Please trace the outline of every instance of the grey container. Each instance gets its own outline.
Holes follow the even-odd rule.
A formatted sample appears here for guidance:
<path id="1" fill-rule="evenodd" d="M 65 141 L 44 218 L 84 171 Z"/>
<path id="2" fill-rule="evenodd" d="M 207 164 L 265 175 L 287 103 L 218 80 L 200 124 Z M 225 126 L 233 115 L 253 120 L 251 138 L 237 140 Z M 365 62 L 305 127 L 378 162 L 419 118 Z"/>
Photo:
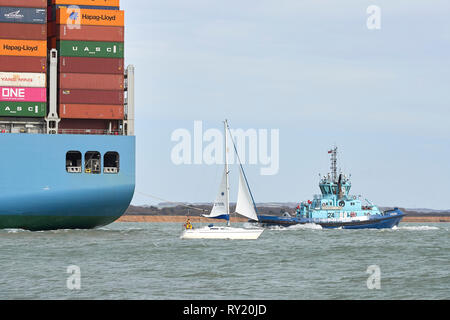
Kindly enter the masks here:
<path id="1" fill-rule="evenodd" d="M 43 8 L 34 8 L 12 7 L 0 7 L 0 23 L 15 23 L 38 24 L 45 24 L 47 21 L 47 10 Z"/>

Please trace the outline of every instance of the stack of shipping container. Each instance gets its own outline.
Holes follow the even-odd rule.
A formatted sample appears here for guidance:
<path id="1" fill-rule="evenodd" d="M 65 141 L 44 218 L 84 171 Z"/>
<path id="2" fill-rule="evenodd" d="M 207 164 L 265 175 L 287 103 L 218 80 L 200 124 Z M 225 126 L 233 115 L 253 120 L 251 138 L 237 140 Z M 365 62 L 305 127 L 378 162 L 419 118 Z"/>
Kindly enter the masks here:
<path id="1" fill-rule="evenodd" d="M 40 123 L 43 126 L 47 108 L 46 74 L 47 68 L 47 0 L 0 0 L 0 132 L 18 132 L 26 132 L 38 132 Z"/>
<path id="2" fill-rule="evenodd" d="M 96 132 L 118 132 L 124 116 L 124 13 L 120 8 L 119 0 L 48 0 L 48 39 L 49 49 L 56 48 L 59 54 L 58 73 L 58 112 L 61 119 L 59 126 L 61 133 L 82 133 L 87 130 L 91 133 Z"/>

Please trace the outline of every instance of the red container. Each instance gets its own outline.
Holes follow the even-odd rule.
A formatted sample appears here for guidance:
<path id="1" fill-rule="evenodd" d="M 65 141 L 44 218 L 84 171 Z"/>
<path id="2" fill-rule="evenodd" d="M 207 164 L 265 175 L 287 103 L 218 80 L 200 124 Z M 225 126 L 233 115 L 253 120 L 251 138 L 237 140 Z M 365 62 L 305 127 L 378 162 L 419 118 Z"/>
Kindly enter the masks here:
<path id="1" fill-rule="evenodd" d="M 0 0 L 0 6 L 11 7 L 20 7 L 39 8 L 47 8 L 47 0 Z"/>
<path id="2" fill-rule="evenodd" d="M 57 44 L 56 37 L 50 37 L 52 38 L 48 38 L 48 42 L 47 43 L 49 51 L 51 49 L 55 49 L 57 48 Z"/>
<path id="3" fill-rule="evenodd" d="M 98 7 L 96 6 L 119 7 L 120 5 L 120 1 L 118 0 L 52 0 L 50 4 L 59 5 L 68 5 L 93 6 Z"/>
<path id="4" fill-rule="evenodd" d="M 52 6 L 49 4 L 47 7 L 47 25 L 53 20 L 52 13 Z"/>
<path id="5" fill-rule="evenodd" d="M 56 36 L 56 26 L 55 22 L 49 22 L 51 21 L 47 22 L 47 34 L 49 38 L 52 37 Z"/>
<path id="6" fill-rule="evenodd" d="M 73 57 L 60 57 L 59 70 L 62 73 L 84 73 L 107 74 L 117 74 L 123 75 L 124 71 L 124 59 L 106 58 L 95 58 Z"/>
<path id="7" fill-rule="evenodd" d="M 75 41 L 93 41 L 116 42 L 124 42 L 124 27 L 116 26 L 89 26 L 81 25 L 79 29 L 74 28 L 70 28 L 66 25 L 57 25 L 53 22 L 48 24 L 49 35 L 56 36 L 58 40 Z"/>
<path id="8" fill-rule="evenodd" d="M 116 120 L 120 120 L 124 118 L 124 109 L 123 105 L 102 105 L 80 104 L 59 104 L 59 114 L 60 118 L 83 119 L 101 119 Z"/>
<path id="9" fill-rule="evenodd" d="M 104 90 L 91 90 L 69 89 L 60 89 L 59 94 L 59 102 L 62 104 L 86 104 L 109 105 L 124 105 L 124 90 L 116 90 L 112 91 Z"/>
<path id="10" fill-rule="evenodd" d="M 29 40 L 47 40 L 47 29 L 45 24 L 33 24 L 11 23 L 0 23 L 0 39 L 6 39 Z"/>
<path id="11" fill-rule="evenodd" d="M 10 56 L 0 56 L 0 71 L 5 72 L 18 72 L 41 73 L 45 73 L 47 70 L 47 57 L 32 57 Z"/>
<path id="12" fill-rule="evenodd" d="M 123 90 L 124 84 L 124 76 L 122 75 L 89 74 L 75 73 L 63 73 L 59 75 L 59 89 L 73 89 L 108 90 Z"/>
<path id="13" fill-rule="evenodd" d="M 78 132 L 78 130 L 88 129 L 89 130 L 108 130 L 111 123 L 111 129 L 114 131 L 118 130 L 119 124 L 117 120 L 90 119 L 61 119 L 59 126 L 60 129 L 71 129 L 75 131 L 73 132 Z"/>

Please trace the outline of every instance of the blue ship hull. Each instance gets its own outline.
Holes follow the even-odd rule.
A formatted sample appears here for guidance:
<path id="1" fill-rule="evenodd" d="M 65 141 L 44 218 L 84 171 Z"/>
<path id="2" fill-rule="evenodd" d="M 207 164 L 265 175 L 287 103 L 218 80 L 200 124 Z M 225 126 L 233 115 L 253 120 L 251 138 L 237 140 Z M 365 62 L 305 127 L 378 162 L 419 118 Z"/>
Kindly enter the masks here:
<path id="1" fill-rule="evenodd" d="M 375 215 L 363 220 L 354 219 L 350 221 L 347 219 L 321 219 L 303 218 L 275 216 L 259 215 L 259 223 L 263 226 L 281 226 L 286 227 L 299 224 L 309 224 L 313 223 L 322 226 L 322 228 L 331 229 L 337 228 L 348 229 L 379 229 L 392 228 L 400 223 L 401 219 L 406 215 L 401 210 L 395 209 L 396 210 L 387 211 L 382 215 Z"/>
<path id="2" fill-rule="evenodd" d="M 28 134 L 0 134 L 0 144 L 2 152 L 0 159 L 0 229 L 15 228 L 30 230 L 77 229 L 89 229 L 109 224 L 122 216 L 128 207 L 133 197 L 135 186 L 135 137 L 129 136 L 63 135 Z M 117 152 L 120 157 L 120 168 L 118 174 L 89 174 L 85 172 L 77 173 L 70 173 L 66 171 L 66 155 L 68 151 L 79 151 L 83 155 L 89 151 L 99 151 L 102 157 L 108 152 Z"/>

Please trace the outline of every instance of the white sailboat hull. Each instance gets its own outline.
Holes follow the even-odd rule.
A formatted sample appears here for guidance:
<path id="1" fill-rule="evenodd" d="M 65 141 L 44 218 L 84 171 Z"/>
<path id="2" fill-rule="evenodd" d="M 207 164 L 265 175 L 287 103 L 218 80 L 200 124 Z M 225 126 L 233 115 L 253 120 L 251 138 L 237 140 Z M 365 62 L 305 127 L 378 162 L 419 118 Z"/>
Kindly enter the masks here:
<path id="1" fill-rule="evenodd" d="M 263 233 L 264 229 L 259 228 L 251 229 L 228 227 L 215 227 L 206 227 L 195 229 L 184 230 L 181 236 L 181 239 L 219 239 L 242 240 L 256 240 Z"/>

